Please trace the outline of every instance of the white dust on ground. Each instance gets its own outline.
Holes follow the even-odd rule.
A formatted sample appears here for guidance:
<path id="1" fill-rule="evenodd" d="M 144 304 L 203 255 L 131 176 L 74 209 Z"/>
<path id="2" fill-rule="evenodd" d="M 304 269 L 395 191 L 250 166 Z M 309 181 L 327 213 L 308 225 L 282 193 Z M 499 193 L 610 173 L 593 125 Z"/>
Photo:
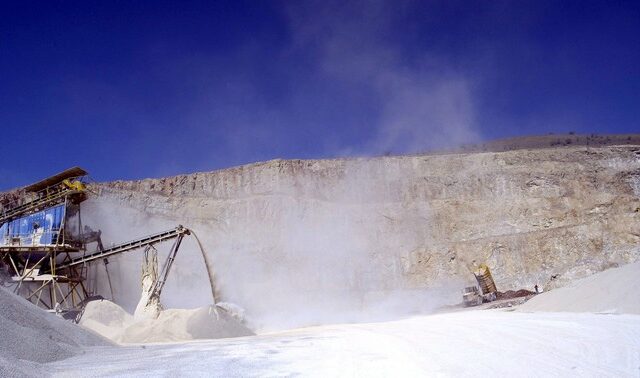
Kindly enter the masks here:
<path id="1" fill-rule="evenodd" d="M 119 376 L 179 376 L 200 377 L 223 376 L 307 376 L 330 377 L 377 376 L 404 377 L 445 376 L 449 377 L 562 376 L 637 376 L 640 366 L 640 315 L 607 315 L 568 313 L 521 313 L 492 310 L 482 311 L 475 310 L 376 323 L 330 325 L 300 329 L 250 337 L 200 341 L 185 343 L 95 349 L 92 355 L 75 357 L 48 365 L 56 376 L 72 377 Z"/>
<path id="2" fill-rule="evenodd" d="M 42 373 L 40 364 L 70 357 L 82 352 L 83 347 L 106 345 L 110 344 L 107 340 L 93 333 L 60 318 L 37 307 L 23 299 L 0 287 L 0 376 L 4 377 L 11 376 L 37 375 Z"/>
<path id="3" fill-rule="evenodd" d="M 161 311 L 157 318 L 150 318 L 136 319 L 116 304 L 106 300 L 88 302 L 79 324 L 104 336 L 115 342 L 122 344 L 176 342 L 203 339 L 210 339 L 236 337 L 253 335 L 253 332 L 242 324 L 242 319 L 238 319 L 238 311 L 232 312 L 233 306 L 218 305 L 193 309 L 169 309 Z"/>
<path id="4" fill-rule="evenodd" d="M 409 319 L 372 323 L 330 325 L 278 332 L 256 336 L 138 346 L 97 346 L 83 349 L 85 345 L 104 345 L 99 338 L 45 312 L 5 291 L 0 291 L 1 358 L 1 376 L 51 373 L 62 376 L 136 376 L 143 375 L 236 376 L 293 375 L 325 376 L 382 375 L 422 376 L 429 375 L 452 376 L 509 376 L 527 374 L 538 376 L 635 376 L 640 369 L 640 315 L 611 313 L 633 312 L 638 301 L 636 276 L 638 263 L 603 272 L 578 282 L 574 294 L 557 289 L 538 296 L 535 300 L 546 305 L 527 313 L 500 310 L 472 311 L 413 317 Z M 170 311 L 155 325 L 140 325 L 140 334 L 130 333 L 139 340 L 171 330 L 165 337 L 216 337 L 215 327 L 209 335 L 199 327 L 210 322 L 214 311 L 203 309 Z M 131 320 L 119 306 L 103 301 L 94 303 L 94 316 L 86 316 L 108 329 L 131 328 Z M 563 312 L 567 307 L 574 311 L 600 312 L 599 314 Z M 590 308 L 578 307 L 586 301 L 594 303 Z M 70 357 L 82 349 L 87 353 Z"/>
<path id="5" fill-rule="evenodd" d="M 640 262 L 606 270 L 573 282 L 567 286 L 546 292 L 533 298 L 518 308 L 518 311 L 529 312 L 580 312 L 626 314 L 640 314 Z"/>
<path id="6" fill-rule="evenodd" d="M 152 375 L 227 376 L 285 376 L 294 375 L 317 376 L 426 376 L 475 376 L 480 372 L 485 376 L 514 376 L 526 374 L 536 376 L 635 376 L 640 366 L 640 315 L 615 313 L 634 313 L 638 303 L 637 284 L 638 263 L 603 272 L 577 282 L 571 290 L 557 289 L 537 296 L 529 313 L 500 310 L 478 310 L 422 316 L 401 320 L 371 323 L 329 325 L 277 332 L 250 337 L 158 345 L 149 345 L 145 347 L 94 348 L 95 356 L 80 356 L 48 365 L 57 376 L 136 376 L 142 374 Z M 108 365 L 95 365 L 98 356 L 109 361 Z M 599 313 L 583 313 L 559 312 L 569 310 Z"/>

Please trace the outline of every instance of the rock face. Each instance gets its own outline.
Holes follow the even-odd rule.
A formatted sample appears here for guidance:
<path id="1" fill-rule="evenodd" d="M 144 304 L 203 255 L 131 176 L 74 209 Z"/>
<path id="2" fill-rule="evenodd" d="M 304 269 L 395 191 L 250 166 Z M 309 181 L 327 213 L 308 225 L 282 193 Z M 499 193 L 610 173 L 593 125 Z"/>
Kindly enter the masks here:
<path id="1" fill-rule="evenodd" d="M 406 293 L 450 285 L 457 290 L 473 279 L 467 268 L 470 264 L 484 262 L 490 266 L 499 290 L 531 288 L 536 284 L 548 289 L 611 266 L 640 260 L 640 146 L 584 146 L 481 153 L 325 160 L 277 160 L 207 173 L 198 173 L 167 178 L 105 183 L 93 187 L 100 195 L 89 201 L 83 215 L 93 228 L 103 228 L 103 236 L 112 242 L 182 224 L 197 232 L 214 264 L 223 299 L 247 308 L 247 313 L 275 313 L 284 307 L 309 308 L 309 304 L 334 308 L 358 302 L 360 306 L 389 299 L 385 293 L 400 289 Z M 201 305 L 211 300 L 205 274 L 194 243 L 176 260 L 177 269 L 164 300 L 176 305 Z M 115 259 L 108 267 L 116 277 L 115 297 L 127 308 L 135 305 L 139 291 L 140 256 L 129 255 Z M 413 297 L 407 303 L 421 302 Z M 99 278 L 101 267 L 94 267 Z"/>

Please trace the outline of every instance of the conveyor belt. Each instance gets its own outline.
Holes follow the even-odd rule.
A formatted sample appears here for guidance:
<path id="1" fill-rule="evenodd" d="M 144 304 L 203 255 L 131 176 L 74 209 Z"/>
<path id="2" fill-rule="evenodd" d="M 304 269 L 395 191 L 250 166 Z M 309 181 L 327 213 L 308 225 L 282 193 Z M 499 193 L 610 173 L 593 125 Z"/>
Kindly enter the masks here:
<path id="1" fill-rule="evenodd" d="M 57 264 L 56 269 L 58 270 L 100 259 L 141 248 L 150 245 L 169 240 L 185 235 L 189 235 L 190 231 L 181 225 L 173 229 L 127 242 L 81 257 L 74 259 L 70 261 Z"/>

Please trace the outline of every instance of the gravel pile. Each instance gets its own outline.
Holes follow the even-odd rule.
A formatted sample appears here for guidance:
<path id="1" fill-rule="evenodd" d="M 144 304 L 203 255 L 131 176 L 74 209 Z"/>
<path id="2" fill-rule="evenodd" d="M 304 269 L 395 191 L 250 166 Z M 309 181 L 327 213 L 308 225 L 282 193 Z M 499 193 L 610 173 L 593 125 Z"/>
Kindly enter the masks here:
<path id="1" fill-rule="evenodd" d="M 194 309 L 169 309 L 161 311 L 157 318 L 141 319 L 137 320 L 116 304 L 106 300 L 89 302 L 80 321 L 81 325 L 108 338 L 113 341 L 122 344 L 177 342 L 201 339 L 207 339 L 237 337 L 253 335 L 252 331 L 242 324 L 242 320 L 238 318 L 239 310 L 234 309 L 232 305 L 203 307 Z"/>
<path id="2" fill-rule="evenodd" d="M 521 289 L 516 291 L 510 290 L 509 290 L 505 292 L 498 292 L 497 295 L 497 300 L 508 299 L 512 299 L 516 298 L 525 297 L 536 294 L 535 292 L 524 289 Z"/>
<path id="3" fill-rule="evenodd" d="M 82 347 L 91 346 L 111 345 L 108 341 L 99 336 L 76 325 L 60 318 L 53 314 L 48 313 L 1 287 L 0 288 L 0 376 L 14 376 L 35 375 L 39 374 L 41 368 L 39 364 L 67 358 L 82 352 Z"/>
<path id="4" fill-rule="evenodd" d="M 576 281 L 564 287 L 548 291 L 536 296 L 518 308 L 519 311 L 528 312 L 581 312 L 627 314 L 640 314 L 640 295 L 638 291 L 640 284 L 640 261 L 594 274 L 585 278 Z"/>

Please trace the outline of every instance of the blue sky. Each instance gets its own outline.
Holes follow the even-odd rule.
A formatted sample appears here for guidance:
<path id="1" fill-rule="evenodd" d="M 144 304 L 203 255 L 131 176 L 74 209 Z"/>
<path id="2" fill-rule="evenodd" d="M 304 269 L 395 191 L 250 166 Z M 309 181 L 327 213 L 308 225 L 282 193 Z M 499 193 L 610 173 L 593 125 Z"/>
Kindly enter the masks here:
<path id="1" fill-rule="evenodd" d="M 57 1 L 4 3 L 0 28 L 0 122 L 4 142 L 0 152 L 0 190 L 27 184 L 76 164 L 85 167 L 96 180 L 132 179 L 211 170 L 274 158 L 318 158 L 414 152 L 509 136 L 568 132 L 587 133 L 640 133 L 640 7 L 638 2 L 610 1 L 441 1 L 242 1 L 192 2 Z"/>

